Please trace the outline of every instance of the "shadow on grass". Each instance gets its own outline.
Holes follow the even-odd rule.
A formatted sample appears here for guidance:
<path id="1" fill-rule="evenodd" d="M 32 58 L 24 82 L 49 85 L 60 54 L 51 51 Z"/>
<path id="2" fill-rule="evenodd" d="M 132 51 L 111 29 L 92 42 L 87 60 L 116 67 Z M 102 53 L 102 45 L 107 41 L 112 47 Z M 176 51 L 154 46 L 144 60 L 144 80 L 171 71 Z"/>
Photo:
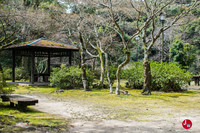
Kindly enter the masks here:
<path id="1" fill-rule="evenodd" d="M 2 103 L 4 102 L 0 102 L 0 110 L 3 111 L 7 111 L 5 110 L 10 111 L 8 110 L 19 111 L 20 112 L 32 114 L 37 113 L 43 113 L 41 112 L 36 110 L 29 107 L 28 106 L 26 110 L 22 110 L 16 107 L 11 107 L 9 103 L 10 102 Z"/>

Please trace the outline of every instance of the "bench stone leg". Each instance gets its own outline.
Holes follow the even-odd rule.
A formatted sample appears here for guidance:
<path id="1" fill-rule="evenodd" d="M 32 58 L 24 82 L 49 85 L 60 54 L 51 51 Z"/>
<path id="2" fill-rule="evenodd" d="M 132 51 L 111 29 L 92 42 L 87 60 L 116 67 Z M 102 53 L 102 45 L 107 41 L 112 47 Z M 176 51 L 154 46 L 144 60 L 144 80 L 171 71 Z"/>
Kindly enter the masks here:
<path id="1" fill-rule="evenodd" d="M 10 107 L 14 107 L 14 103 L 12 102 L 10 102 Z"/>
<path id="2" fill-rule="evenodd" d="M 26 111 L 27 107 L 27 105 L 19 104 L 18 103 L 17 107 L 19 110 Z"/>

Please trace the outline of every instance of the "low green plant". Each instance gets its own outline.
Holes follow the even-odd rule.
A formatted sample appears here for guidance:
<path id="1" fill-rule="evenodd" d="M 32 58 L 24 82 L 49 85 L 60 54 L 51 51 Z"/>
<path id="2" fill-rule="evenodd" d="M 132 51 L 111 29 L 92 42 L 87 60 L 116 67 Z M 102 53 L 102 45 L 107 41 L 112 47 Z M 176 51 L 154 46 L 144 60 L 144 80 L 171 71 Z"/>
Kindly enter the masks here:
<path id="1" fill-rule="evenodd" d="M 15 69 L 15 79 L 19 80 L 24 79 L 28 79 L 28 75 L 29 76 L 27 71 L 22 67 L 19 67 Z M 7 80 L 11 80 L 12 78 L 12 69 L 10 68 L 4 68 L 4 78 Z"/>
<path id="2" fill-rule="evenodd" d="M 24 79 L 28 79 L 28 75 L 29 76 L 26 70 L 22 67 L 19 67 L 15 69 L 15 78 L 18 80 Z"/>
<path id="3" fill-rule="evenodd" d="M 181 69 L 180 65 L 176 63 L 166 63 L 168 62 L 161 63 L 153 61 L 151 61 L 151 67 L 152 81 L 151 90 L 162 91 L 166 92 L 171 91 L 181 91 L 181 87 L 185 86 L 186 85 L 190 82 L 191 78 L 191 73 L 187 72 L 183 69 Z M 129 84 L 131 88 L 140 89 L 142 89 L 144 80 L 143 69 L 143 62 L 133 62 L 129 67 L 129 68 L 123 71 L 123 78 L 127 79 Z"/>
<path id="4" fill-rule="evenodd" d="M 197 9 L 192 10 L 192 14 L 193 14 L 198 17 L 200 16 L 200 9 L 199 8 L 195 8 Z"/>
<path id="5" fill-rule="evenodd" d="M 115 65 L 111 65 L 110 67 L 109 65 L 110 78 L 112 82 L 113 84 L 115 79 L 116 81 L 116 77 L 117 67 Z"/>
<path id="6" fill-rule="evenodd" d="M 13 89 L 11 87 L 7 87 L 7 84 L 3 78 L 3 74 L 1 72 L 0 75 L 0 94 L 9 94 L 13 92 Z"/>
<path id="7" fill-rule="evenodd" d="M 63 65 L 62 64 L 60 68 L 53 68 L 53 72 L 51 73 L 50 80 L 52 86 L 56 86 L 56 87 L 61 89 L 74 88 L 82 87 L 83 86 L 82 83 L 82 73 L 81 68 L 80 68 L 76 66 L 67 67 Z M 90 86 L 93 83 L 94 79 L 94 74 L 91 70 L 87 69 L 87 79 Z"/>
<path id="8" fill-rule="evenodd" d="M 68 126 L 70 121 L 55 115 L 52 115 L 34 110 L 32 108 L 28 107 L 27 111 L 25 112 L 20 111 L 15 108 L 10 108 L 8 102 L 0 102 L 0 110 L 1 108 L 0 115 L 0 132 L 5 133 L 13 133 L 30 132 L 30 129 L 26 127 L 22 126 L 16 126 L 16 124 L 20 123 L 28 125 L 26 126 L 31 126 L 32 128 L 31 132 L 60 132 L 66 130 L 67 130 Z"/>
<path id="9" fill-rule="evenodd" d="M 142 62 L 135 62 L 133 63 L 132 63 L 130 67 L 127 69 L 122 71 L 122 78 L 126 79 L 127 81 L 128 79 L 129 87 L 137 89 L 141 89 L 142 88 L 144 79 L 143 72 Z"/>
<path id="10" fill-rule="evenodd" d="M 12 69 L 10 68 L 4 68 L 4 78 L 7 80 L 11 80 L 12 78 Z"/>

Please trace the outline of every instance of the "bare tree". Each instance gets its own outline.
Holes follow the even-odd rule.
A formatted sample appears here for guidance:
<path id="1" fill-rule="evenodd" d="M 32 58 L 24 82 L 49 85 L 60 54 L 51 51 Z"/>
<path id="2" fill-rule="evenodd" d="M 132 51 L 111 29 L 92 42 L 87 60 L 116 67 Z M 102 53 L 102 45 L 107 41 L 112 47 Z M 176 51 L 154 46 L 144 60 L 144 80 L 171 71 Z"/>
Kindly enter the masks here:
<path id="1" fill-rule="evenodd" d="M 0 43 L 0 53 L 7 47 L 13 44 L 18 38 L 16 37 L 17 33 L 20 34 L 21 26 L 16 26 L 16 24 L 18 24 L 16 19 L 17 15 L 12 16 L 8 15 L 0 14 L 0 36 L 1 34 Z M 1 60 L 0 63 L 0 73 L 2 73 L 2 77 L 4 81 L 3 69 L 1 64 Z"/>
<path id="2" fill-rule="evenodd" d="M 90 22 L 88 21 L 90 18 L 91 17 L 86 17 L 82 14 L 80 14 L 80 21 L 78 23 L 78 31 L 79 37 L 78 35 L 80 44 L 79 46 L 79 50 L 81 58 L 81 64 L 82 74 L 82 78 L 83 86 L 85 91 L 89 91 L 89 86 L 87 78 L 86 69 L 86 60 L 90 60 L 88 59 L 86 59 L 87 54 L 89 54 L 88 50 L 87 49 L 87 45 L 89 45 L 90 38 L 91 36 L 90 32 L 91 32 L 90 26 Z M 94 56 L 91 57 L 94 58 Z"/>
<path id="3" fill-rule="evenodd" d="M 157 26 L 156 25 L 156 20 L 164 10 L 166 8 L 172 4 L 176 0 L 164 1 L 156 1 L 158 0 L 150 1 L 144 0 L 138 1 L 130 0 L 132 7 L 139 13 L 137 14 L 143 13 L 147 18 L 146 22 L 145 23 L 150 19 L 151 19 L 150 23 L 148 23 L 148 25 L 142 29 L 142 36 L 144 52 L 144 60 L 143 64 L 144 76 L 144 82 L 142 94 L 147 94 L 147 95 L 151 94 L 151 90 L 150 89 L 152 80 L 151 75 L 151 71 L 149 59 L 149 55 L 152 47 L 153 47 L 155 43 L 162 33 L 170 28 L 174 25 L 176 25 L 178 20 L 189 13 L 191 10 L 199 6 L 199 2 L 197 2 L 197 0 L 189 7 L 188 7 L 178 15 L 173 18 L 172 21 L 165 26 L 160 28 Z M 148 36 L 147 32 L 147 28 L 149 27 L 153 28 L 152 29 L 150 34 Z M 139 5 L 138 8 L 133 4 L 137 4 L 136 3 Z M 143 6 L 144 8 L 144 9 L 142 8 Z"/>
<path id="4" fill-rule="evenodd" d="M 113 33 L 110 33 L 106 34 L 105 31 L 100 31 L 102 32 L 101 36 L 100 34 L 97 30 L 97 26 L 95 25 L 94 24 L 94 27 L 95 41 L 96 39 L 95 44 L 97 45 L 95 45 L 90 42 L 91 47 L 95 49 L 98 53 L 99 54 L 95 56 L 88 51 L 88 54 L 92 56 L 93 57 L 98 57 L 100 59 L 101 67 L 101 72 L 100 83 L 100 87 L 104 87 L 103 86 L 105 71 L 106 70 L 108 82 L 110 90 L 110 93 L 113 93 L 112 84 L 113 84 L 110 78 L 109 64 L 108 57 L 108 53 L 106 51 L 109 46 L 107 43 L 106 47 L 107 45 L 107 48 L 105 48 L 105 44 L 104 45 L 104 49 L 103 47 L 103 43 L 102 43 L 103 41 L 101 40 L 108 40 L 106 41 L 110 40 L 104 36 L 110 36 L 108 35 Z M 105 56 L 105 60 L 104 62 L 103 53 Z M 103 42 L 105 43 L 107 42 Z M 104 22 L 105 24 L 105 21 Z"/>
<path id="5" fill-rule="evenodd" d="M 114 24 L 117 28 L 116 30 L 113 26 L 113 28 L 120 36 L 122 40 L 123 46 L 123 50 L 126 57 L 126 58 L 118 67 L 116 74 L 117 81 L 116 90 L 116 94 L 120 95 L 120 72 L 124 66 L 125 66 L 129 63 L 130 57 L 130 53 L 131 53 L 129 49 L 129 45 L 130 45 L 132 39 L 138 35 L 142 30 L 148 26 L 153 16 L 152 14 L 151 17 L 149 17 L 145 23 L 141 26 L 139 26 L 140 16 L 141 18 L 141 12 L 138 12 L 137 20 L 136 20 L 137 25 L 136 29 L 137 29 L 135 33 L 132 35 L 131 36 L 129 40 L 127 41 L 125 41 L 124 32 L 123 30 L 118 23 L 116 18 L 117 18 L 113 10 L 113 4 L 112 0 L 109 0 L 105 2 L 104 1 L 100 3 L 100 5 L 104 5 L 103 6 L 108 8 L 110 13 L 111 18 Z M 133 8 L 134 6 L 134 10 L 137 10 L 137 7 L 136 9 L 134 5 Z"/>
<path id="6" fill-rule="evenodd" d="M 86 54 L 86 49 L 84 40 L 81 32 L 79 32 L 80 45 L 79 49 L 81 57 L 81 63 L 82 75 L 82 79 L 84 90 L 87 91 L 89 90 L 88 82 L 86 72 L 86 66 L 85 62 L 86 62 L 85 58 Z"/>
<path id="7" fill-rule="evenodd" d="M 86 52 L 86 43 L 88 43 L 88 40 L 85 40 L 81 31 L 81 26 L 83 19 L 84 18 L 81 18 L 79 23 L 77 24 L 79 37 L 80 44 L 79 46 L 79 50 L 81 58 L 81 62 L 82 76 L 83 87 L 85 91 L 89 91 L 89 87 L 86 73 L 86 58 L 85 60 Z"/>

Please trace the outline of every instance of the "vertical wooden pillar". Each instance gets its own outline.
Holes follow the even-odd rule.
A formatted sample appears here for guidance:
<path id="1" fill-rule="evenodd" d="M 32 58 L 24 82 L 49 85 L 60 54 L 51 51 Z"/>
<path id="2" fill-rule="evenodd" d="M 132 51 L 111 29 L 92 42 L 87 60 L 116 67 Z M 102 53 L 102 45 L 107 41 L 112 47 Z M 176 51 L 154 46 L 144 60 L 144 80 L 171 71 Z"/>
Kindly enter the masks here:
<path id="1" fill-rule="evenodd" d="M 16 54 L 15 56 L 15 50 L 13 50 L 12 53 L 12 82 L 15 82 L 15 69 L 16 63 L 15 62 L 15 58 Z"/>
<path id="2" fill-rule="evenodd" d="M 50 59 L 50 52 L 48 52 L 48 73 L 50 77 L 50 62 L 51 64 Z"/>
<path id="3" fill-rule="evenodd" d="M 32 51 L 31 58 L 31 83 L 34 84 L 34 76 L 35 62 L 35 51 Z"/>
<path id="4" fill-rule="evenodd" d="M 71 67 L 72 63 L 72 51 L 69 51 L 69 64 Z"/>
<path id="5" fill-rule="evenodd" d="M 194 81 L 196 86 L 199 86 L 199 79 L 200 77 L 196 76 L 198 77 L 194 77 Z"/>

